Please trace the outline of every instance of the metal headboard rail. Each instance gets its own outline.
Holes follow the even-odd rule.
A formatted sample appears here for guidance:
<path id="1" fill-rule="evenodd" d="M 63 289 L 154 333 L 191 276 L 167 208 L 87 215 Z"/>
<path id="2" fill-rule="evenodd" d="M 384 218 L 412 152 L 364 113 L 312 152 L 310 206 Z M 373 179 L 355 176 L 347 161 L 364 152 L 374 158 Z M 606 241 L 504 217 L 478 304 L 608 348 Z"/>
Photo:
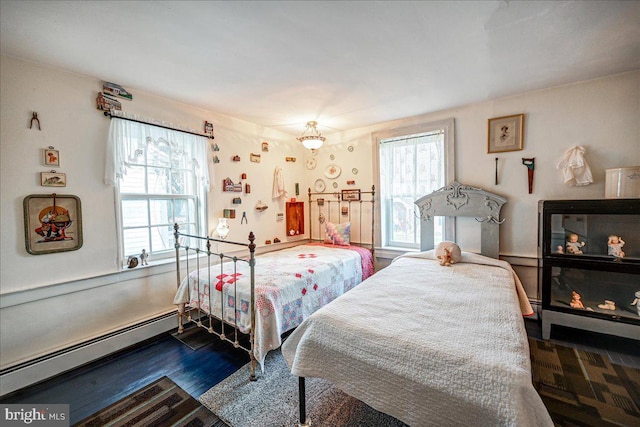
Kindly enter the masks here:
<path id="1" fill-rule="evenodd" d="M 375 186 L 371 186 L 371 191 L 360 191 L 360 200 L 343 200 L 341 192 L 324 193 L 322 192 L 313 192 L 308 187 L 309 213 L 309 237 L 310 241 L 316 240 L 320 241 L 324 241 L 324 235 L 322 231 L 323 225 L 325 221 L 334 222 L 343 222 L 346 216 L 346 220 L 352 222 L 352 237 L 354 229 L 352 220 L 358 218 L 358 240 L 357 242 L 352 239 L 352 242 L 360 246 L 370 245 L 370 249 L 373 255 L 375 246 Z M 371 226 L 370 243 L 363 242 L 363 226 L 365 226 L 363 219 L 363 215 L 366 209 L 362 209 L 367 204 L 371 204 L 371 209 L 370 213 L 371 221 Z M 316 220 L 318 224 L 317 239 L 314 238 L 314 229 L 313 225 Z M 342 207 L 347 207 L 348 211 L 346 215 L 342 214 Z M 357 212 L 355 216 L 352 208 L 358 206 Z M 316 216 L 314 217 L 314 204 L 316 208 Z"/>

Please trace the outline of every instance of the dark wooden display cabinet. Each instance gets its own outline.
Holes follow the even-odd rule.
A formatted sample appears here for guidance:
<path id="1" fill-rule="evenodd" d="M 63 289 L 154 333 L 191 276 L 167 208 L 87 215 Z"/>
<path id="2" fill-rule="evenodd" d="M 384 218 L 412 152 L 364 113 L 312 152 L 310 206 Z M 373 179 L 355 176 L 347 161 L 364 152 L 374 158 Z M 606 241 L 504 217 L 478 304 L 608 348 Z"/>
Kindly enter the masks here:
<path id="1" fill-rule="evenodd" d="M 552 325 L 559 325 L 640 340 L 640 199 L 609 199 L 605 200 L 548 200 L 539 202 L 538 277 L 542 295 L 542 333 L 544 339 L 549 339 Z M 615 236 L 623 241 L 624 245 L 614 239 L 609 241 L 610 236 Z"/>

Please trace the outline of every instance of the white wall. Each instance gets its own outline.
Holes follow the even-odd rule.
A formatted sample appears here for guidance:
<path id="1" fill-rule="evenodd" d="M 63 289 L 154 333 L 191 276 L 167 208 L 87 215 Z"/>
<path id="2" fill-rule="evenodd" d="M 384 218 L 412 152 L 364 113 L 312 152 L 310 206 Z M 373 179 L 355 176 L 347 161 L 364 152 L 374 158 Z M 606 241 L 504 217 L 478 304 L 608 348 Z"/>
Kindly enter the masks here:
<path id="1" fill-rule="evenodd" d="M 102 86 L 99 80 L 38 65 L 2 55 L 0 65 L 1 89 L 0 178 L 1 187 L 0 346 L 2 350 L 1 369 L 173 310 L 172 301 L 176 286 L 175 270 L 172 265 L 122 271 L 116 261 L 117 245 L 113 188 L 104 184 L 104 160 L 109 121 L 96 107 L 95 99 Z M 264 246 L 265 240 L 278 237 L 284 242 L 295 240 L 286 238 L 284 221 L 276 222 L 276 214 L 284 211 L 284 201 L 271 199 L 275 165 L 283 166 L 288 191 L 293 197 L 295 181 L 304 189 L 304 161 L 285 162 L 286 155 L 302 159 L 303 150 L 293 136 L 129 88 L 133 94 L 133 101 L 121 100 L 125 111 L 199 130 L 206 120 L 214 123 L 217 143 L 221 148 L 209 200 L 209 228 L 214 227 L 224 208 L 237 208 L 237 218 L 230 221 L 230 240 L 246 241 L 249 231 L 256 233 L 258 246 Z M 29 255 L 25 250 L 22 201 L 26 195 L 50 193 L 77 195 L 81 198 L 84 244 L 78 251 L 41 255 Z M 63 188 L 41 187 L 39 174 L 52 168 L 43 166 L 41 150 L 52 145 L 60 152 L 60 166 L 56 170 L 67 174 L 67 186 Z M 221 191 L 222 180 L 228 176 L 236 183 L 243 172 L 248 174 L 246 182 L 251 185 L 251 194 L 225 193 Z M 28 129 L 32 111 L 37 111 L 43 130 Z M 271 207 L 260 214 L 254 208 L 259 199 Z M 250 152 L 261 154 L 261 163 L 249 162 Z M 261 152 L 261 141 L 270 142 L 270 152 Z M 248 224 L 240 224 L 242 211 L 247 211 Z M 242 197 L 242 205 L 232 205 L 231 198 Z M 241 156 L 241 163 L 230 162 L 234 154 Z"/>
<path id="2" fill-rule="evenodd" d="M 523 94 L 493 101 L 475 104 L 330 135 L 327 140 L 334 144 L 325 151 L 338 152 L 342 156 L 348 156 L 347 145 L 358 146 L 358 155 L 350 158 L 343 169 L 357 168 L 366 173 L 359 175 L 369 182 L 373 179 L 368 173 L 372 168 L 371 133 L 381 130 L 440 120 L 451 117 L 455 118 L 456 146 L 456 179 L 460 182 L 479 187 L 505 196 L 509 200 L 503 209 L 504 224 L 501 228 L 501 254 L 509 256 L 536 257 L 537 204 L 539 200 L 554 199 L 593 199 L 604 198 L 604 182 L 606 169 L 640 164 L 640 72 L 631 72 L 605 78 Z M 487 154 L 487 119 L 519 113 L 525 114 L 524 150 L 495 154 Z M 587 160 L 591 167 L 595 182 L 585 187 L 569 187 L 563 184 L 561 171 L 556 169 L 556 165 L 568 148 L 577 144 L 585 147 Z M 520 162 L 523 157 L 535 157 L 535 173 L 533 193 L 528 195 L 526 167 Z M 499 185 L 494 185 L 494 158 L 499 157 L 500 170 Z"/>
<path id="3" fill-rule="evenodd" d="M 507 98 L 480 103 L 328 135 L 327 140 L 331 145 L 322 150 L 321 158 L 324 162 L 318 169 L 328 162 L 328 153 L 335 153 L 345 171 L 355 167 L 361 172 L 356 179 L 372 183 L 373 146 L 371 136 L 373 132 L 450 118 L 455 118 L 456 148 L 456 181 L 500 194 L 509 200 L 501 212 L 506 221 L 501 227 L 501 255 L 513 262 L 533 266 L 537 255 L 537 205 L 539 200 L 554 199 L 593 199 L 604 198 L 604 182 L 606 169 L 640 164 L 640 71 L 636 71 L 571 85 L 521 94 Z M 497 154 L 487 154 L 487 122 L 490 118 L 525 113 L 524 150 Z M 563 184 L 561 171 L 556 169 L 556 164 L 572 145 L 583 145 L 586 150 L 586 158 L 591 167 L 595 183 L 584 187 L 569 187 Z M 464 249 L 479 251 L 479 229 L 469 229 L 469 222 L 457 229 L 457 238 Z M 522 162 L 522 158 L 535 157 L 535 172 L 533 194 L 528 194 L 527 171 Z M 530 297 L 536 298 L 535 272 L 519 269 L 526 280 L 525 286 Z M 499 185 L 494 185 L 495 157 L 500 159 Z M 353 154 L 345 148 L 350 145 L 357 147 Z"/>

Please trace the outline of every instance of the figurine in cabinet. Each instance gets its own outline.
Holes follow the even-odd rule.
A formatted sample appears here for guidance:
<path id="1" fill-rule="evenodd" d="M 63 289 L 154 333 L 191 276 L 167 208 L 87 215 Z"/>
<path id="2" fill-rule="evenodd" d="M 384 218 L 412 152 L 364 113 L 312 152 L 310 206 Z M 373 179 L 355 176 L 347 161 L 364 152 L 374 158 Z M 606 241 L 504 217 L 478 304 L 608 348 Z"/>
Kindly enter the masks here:
<path id="1" fill-rule="evenodd" d="M 640 291 L 636 291 L 638 292 L 635 292 L 635 298 L 633 302 L 629 305 L 635 305 L 637 309 L 638 315 L 639 317 L 640 315 Z"/>
<path id="2" fill-rule="evenodd" d="M 610 235 L 608 238 L 608 255 L 611 255 L 615 257 L 621 258 L 625 256 L 625 254 L 622 249 L 625 243 L 620 236 L 614 235 Z"/>
<path id="3" fill-rule="evenodd" d="M 566 246 L 566 252 L 569 254 L 583 254 L 582 248 L 585 246 L 585 242 L 579 241 L 579 236 L 574 233 L 568 235 Z"/>
<path id="4" fill-rule="evenodd" d="M 611 300 L 604 300 L 604 304 L 598 304 L 598 308 L 608 310 L 616 310 L 615 302 Z"/>
<path id="5" fill-rule="evenodd" d="M 570 302 L 571 309 L 572 308 L 579 309 L 583 309 L 585 308 L 581 300 L 581 295 L 575 291 L 572 291 L 572 298 Z"/>
<path id="6" fill-rule="evenodd" d="M 559 254 L 564 254 L 564 249 L 562 245 L 558 245 L 556 249 L 556 253 Z"/>

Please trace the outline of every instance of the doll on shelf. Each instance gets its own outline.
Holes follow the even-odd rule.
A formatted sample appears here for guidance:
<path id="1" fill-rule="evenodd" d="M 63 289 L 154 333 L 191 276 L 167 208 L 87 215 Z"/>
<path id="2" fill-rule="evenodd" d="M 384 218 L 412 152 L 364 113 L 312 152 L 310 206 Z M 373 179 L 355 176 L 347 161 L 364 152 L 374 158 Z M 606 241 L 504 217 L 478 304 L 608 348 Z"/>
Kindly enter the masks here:
<path id="1" fill-rule="evenodd" d="M 625 243 L 620 236 L 614 235 L 610 235 L 608 238 L 608 255 L 611 255 L 615 257 L 621 258 L 625 256 L 625 254 L 622 249 Z"/>
<path id="2" fill-rule="evenodd" d="M 566 253 L 571 254 L 583 254 L 582 248 L 585 246 L 585 242 L 582 241 L 578 242 L 579 238 L 577 234 L 573 233 L 568 236 L 566 244 Z"/>
<path id="3" fill-rule="evenodd" d="M 635 298 L 631 305 L 635 305 L 637 309 L 638 315 L 639 317 L 640 315 L 640 291 L 636 291 L 638 292 L 635 292 Z"/>
<path id="4" fill-rule="evenodd" d="M 148 265 L 148 263 L 147 261 L 149 256 L 145 249 L 142 249 L 140 256 L 141 264 L 142 265 Z"/>
<path id="5" fill-rule="evenodd" d="M 572 308 L 581 309 L 585 308 L 581 300 L 581 296 L 578 292 L 572 291 L 572 298 L 570 302 L 571 309 Z"/>
<path id="6" fill-rule="evenodd" d="M 558 245 L 556 249 L 556 253 L 559 254 L 564 254 L 564 249 L 562 245 Z"/>

